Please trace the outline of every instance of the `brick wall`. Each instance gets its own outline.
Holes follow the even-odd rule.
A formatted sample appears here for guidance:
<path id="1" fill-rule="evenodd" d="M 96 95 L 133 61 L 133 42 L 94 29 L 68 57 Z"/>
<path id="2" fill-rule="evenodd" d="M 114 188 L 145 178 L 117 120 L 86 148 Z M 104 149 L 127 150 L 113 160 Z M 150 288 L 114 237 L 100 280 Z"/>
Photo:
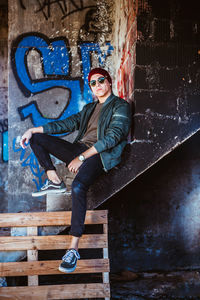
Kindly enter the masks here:
<path id="1" fill-rule="evenodd" d="M 173 3 L 170 1 L 164 1 L 160 7 L 159 1 L 150 1 L 139 1 L 138 15 L 137 19 L 138 39 L 136 49 L 135 90 L 135 102 L 136 106 L 135 123 L 135 140 L 147 140 L 156 141 L 160 146 L 168 134 L 168 140 L 176 139 L 180 140 L 187 136 L 186 131 L 187 124 L 192 123 L 191 128 L 195 130 L 199 123 L 199 115 L 200 109 L 199 98 L 200 54 L 199 56 L 200 40 L 200 23 L 193 5 L 193 10 L 187 8 L 185 4 L 180 1 Z"/>

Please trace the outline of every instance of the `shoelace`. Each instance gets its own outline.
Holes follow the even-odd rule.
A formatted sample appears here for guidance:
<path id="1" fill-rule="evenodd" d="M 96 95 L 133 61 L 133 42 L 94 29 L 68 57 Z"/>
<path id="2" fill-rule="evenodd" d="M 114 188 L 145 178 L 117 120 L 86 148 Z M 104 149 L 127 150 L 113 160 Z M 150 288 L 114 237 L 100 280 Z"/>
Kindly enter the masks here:
<path id="1" fill-rule="evenodd" d="M 68 250 L 64 256 L 63 255 L 62 260 L 68 263 L 70 263 L 72 260 L 74 255 L 77 259 L 80 259 L 80 255 L 79 254 L 76 250 L 72 249 L 70 250 Z"/>
<path id="2" fill-rule="evenodd" d="M 46 182 L 44 184 L 41 188 L 41 190 L 42 190 L 48 186 L 49 184 L 49 180 L 46 180 Z"/>

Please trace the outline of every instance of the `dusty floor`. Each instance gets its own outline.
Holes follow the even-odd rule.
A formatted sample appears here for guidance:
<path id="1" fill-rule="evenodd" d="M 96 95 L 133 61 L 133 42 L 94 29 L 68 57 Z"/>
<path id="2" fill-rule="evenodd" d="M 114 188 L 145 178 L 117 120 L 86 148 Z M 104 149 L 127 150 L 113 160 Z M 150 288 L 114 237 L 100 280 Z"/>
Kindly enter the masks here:
<path id="1" fill-rule="evenodd" d="M 200 299 L 200 270 L 194 271 L 178 271 L 166 273 L 142 273 L 138 274 L 130 272 L 126 272 L 116 275 L 111 275 L 111 287 L 112 299 L 119 299 L 123 300 L 127 299 L 134 300 L 146 300 L 155 299 L 176 300 L 180 299 L 189 300 L 196 300 Z"/>
<path id="2" fill-rule="evenodd" d="M 128 271 L 121 272 L 120 274 L 110 274 L 111 294 L 111 299 L 130 300 L 152 300 L 156 299 L 171 300 L 200 300 L 200 270 L 194 271 L 177 271 L 171 272 L 139 273 L 135 273 Z M 70 275 L 70 279 L 67 275 L 68 283 L 88 282 L 88 277 L 90 277 L 90 282 L 101 282 L 100 275 L 98 274 L 94 274 L 86 277 L 81 275 Z M 44 276 L 40 283 L 41 284 L 57 284 L 66 283 L 66 275 L 61 275 L 57 276 Z M 16 285 L 26 285 L 26 278 L 9 278 L 7 282 L 9 286 Z"/>

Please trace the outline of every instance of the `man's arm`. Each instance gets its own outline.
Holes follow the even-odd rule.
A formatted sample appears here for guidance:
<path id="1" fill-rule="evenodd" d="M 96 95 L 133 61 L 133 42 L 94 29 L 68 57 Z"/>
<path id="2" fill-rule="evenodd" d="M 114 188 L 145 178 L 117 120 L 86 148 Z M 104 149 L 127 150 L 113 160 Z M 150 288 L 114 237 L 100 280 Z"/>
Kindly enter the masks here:
<path id="1" fill-rule="evenodd" d="M 34 133 L 41 133 L 54 134 L 58 133 L 71 132 L 77 129 L 78 129 L 80 121 L 81 116 L 81 112 L 78 113 L 73 115 L 63 120 L 56 121 L 50 122 L 42 126 L 36 127 L 31 128 L 26 131 L 23 135 L 20 142 L 21 147 L 24 149 L 26 148 L 29 141 Z"/>
<path id="2" fill-rule="evenodd" d="M 128 134 L 130 129 L 131 117 L 130 105 L 127 103 L 123 103 L 123 105 L 120 105 L 113 115 L 112 119 L 106 131 L 106 135 L 100 140 L 97 141 L 93 146 L 82 153 L 86 159 L 98 153 L 100 153 L 108 149 L 115 147 L 121 140 L 126 138 Z M 82 163 L 78 158 L 77 156 L 76 158 L 72 160 L 68 166 L 69 171 L 74 172 L 72 173 L 77 173 Z"/>
<path id="3" fill-rule="evenodd" d="M 75 173 L 79 172 L 78 171 L 78 170 L 83 162 L 80 161 L 78 157 L 77 157 L 71 161 L 68 166 L 69 171 Z M 86 159 L 98 153 L 94 146 L 91 147 L 82 153 L 82 154 L 85 158 Z"/>
<path id="4" fill-rule="evenodd" d="M 130 129 L 131 123 L 131 115 L 130 104 L 129 104 L 124 100 L 122 100 L 123 102 L 115 108 L 115 109 L 108 127 L 105 132 L 104 136 L 103 136 L 97 140 L 97 142 L 93 145 L 96 149 L 98 153 L 105 151 L 114 147 L 123 140 L 127 138 Z"/>
<path id="5" fill-rule="evenodd" d="M 58 120 L 50 122 L 44 125 L 43 126 L 44 133 L 49 134 L 56 134 L 69 133 L 79 129 L 80 125 L 82 111 L 76 114 L 70 116 L 63 120 Z"/>
<path id="6" fill-rule="evenodd" d="M 43 133 L 43 127 L 41 126 L 37 127 L 34 127 L 29 129 L 25 132 L 21 138 L 20 143 L 21 146 L 24 150 L 27 146 L 29 141 L 34 133 Z"/>

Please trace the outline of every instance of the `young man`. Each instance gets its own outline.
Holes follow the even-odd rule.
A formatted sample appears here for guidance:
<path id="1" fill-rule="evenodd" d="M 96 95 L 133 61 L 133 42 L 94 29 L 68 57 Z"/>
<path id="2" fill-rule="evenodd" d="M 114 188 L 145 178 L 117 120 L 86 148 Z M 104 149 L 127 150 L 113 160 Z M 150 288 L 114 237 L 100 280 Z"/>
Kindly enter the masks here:
<path id="1" fill-rule="evenodd" d="M 72 213 L 70 234 L 72 235 L 71 243 L 69 249 L 63 257 L 59 270 L 66 273 L 74 271 L 76 267 L 77 261 L 80 257 L 78 250 L 78 243 L 84 229 L 84 225 L 86 210 L 86 195 L 89 188 L 94 182 L 97 177 L 113 168 L 120 162 L 122 152 L 126 144 L 131 122 L 131 118 L 130 105 L 124 100 L 116 96 L 112 92 L 112 80 L 109 74 L 106 70 L 99 68 L 95 68 L 90 71 L 88 78 L 89 85 L 97 100 L 84 106 L 82 111 L 61 121 L 55 121 L 42 126 L 28 129 L 21 138 L 21 145 L 24 149 L 30 140 L 30 145 L 36 156 L 40 164 L 46 172 L 49 181 L 38 191 L 32 194 L 34 196 L 39 196 L 50 193 L 61 193 L 66 191 L 66 187 L 64 183 L 58 176 L 55 168 L 50 157 L 51 154 L 63 161 L 71 172 L 77 174 L 72 184 Z M 61 133 L 72 132 L 78 130 L 77 136 L 74 142 L 72 143 L 48 134 L 56 134 Z"/>

